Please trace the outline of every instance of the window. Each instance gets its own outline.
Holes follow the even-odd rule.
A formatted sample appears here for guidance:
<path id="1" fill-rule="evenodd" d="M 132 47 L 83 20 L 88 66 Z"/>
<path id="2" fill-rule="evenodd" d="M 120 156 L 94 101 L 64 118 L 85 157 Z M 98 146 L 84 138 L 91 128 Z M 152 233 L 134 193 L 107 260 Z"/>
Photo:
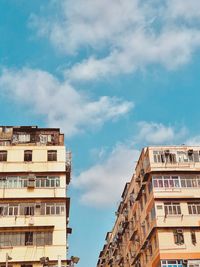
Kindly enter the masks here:
<path id="1" fill-rule="evenodd" d="M 145 205 L 147 201 L 147 196 L 146 191 L 143 193 L 144 203 Z"/>
<path id="2" fill-rule="evenodd" d="M 8 213 L 8 205 L 6 204 L 2 205 L 0 205 L 0 216 L 6 216 Z"/>
<path id="3" fill-rule="evenodd" d="M 59 187 L 60 185 L 60 177 L 54 176 L 50 177 L 44 176 L 37 176 L 35 180 L 35 177 L 26 177 L 20 176 L 22 177 L 13 176 L 9 176 L 11 177 L 0 177 L 0 188 L 20 188 L 27 187 L 29 183 L 30 186 L 31 181 L 32 179 L 34 185 L 39 188 L 42 187 Z"/>
<path id="4" fill-rule="evenodd" d="M 38 246 L 51 245 L 52 243 L 52 232 L 37 232 L 35 233 L 36 235 L 36 245 Z"/>
<path id="5" fill-rule="evenodd" d="M 183 151 L 177 151 L 177 155 L 179 163 L 180 162 L 188 162 L 188 156 L 187 152 Z"/>
<path id="6" fill-rule="evenodd" d="M 33 245 L 33 232 L 25 232 L 25 246 L 32 245 Z"/>
<path id="7" fill-rule="evenodd" d="M 45 213 L 47 215 L 64 215 L 65 211 L 65 205 L 63 204 L 56 204 L 48 203 L 50 204 L 46 204 Z"/>
<path id="8" fill-rule="evenodd" d="M 146 233 L 145 220 L 142 224 L 142 229 L 143 237 L 145 237 Z"/>
<path id="9" fill-rule="evenodd" d="M 28 162 L 32 161 L 32 150 L 25 150 L 24 153 L 24 161 Z"/>
<path id="10" fill-rule="evenodd" d="M 7 151 L 3 150 L 1 151 L 0 152 L 0 161 L 3 162 L 7 161 Z"/>
<path id="11" fill-rule="evenodd" d="M 157 163 L 176 163 L 177 159 L 176 161 L 176 154 L 174 153 L 170 153 L 170 151 L 168 150 L 164 150 L 166 151 L 153 151 L 154 162 Z"/>
<path id="12" fill-rule="evenodd" d="M 148 193 L 150 194 L 152 191 L 152 184 L 151 180 L 148 184 Z"/>
<path id="13" fill-rule="evenodd" d="M 148 247 L 149 253 L 151 257 L 153 253 L 152 247 L 151 243 Z"/>
<path id="14" fill-rule="evenodd" d="M 193 154 L 194 162 L 199 162 L 199 151 L 193 151 Z"/>
<path id="15" fill-rule="evenodd" d="M 14 246 L 18 246 L 41 245 L 52 245 L 53 232 L 49 231 L 45 231 L 41 232 L 1 232 L 0 235 L 0 247 Z"/>
<path id="16" fill-rule="evenodd" d="M 40 143 L 43 144 L 47 144 L 47 143 L 52 141 L 52 136 L 50 135 L 46 135 L 42 134 L 38 137 L 40 137 Z"/>
<path id="17" fill-rule="evenodd" d="M 19 142 L 22 143 L 30 142 L 30 134 L 19 134 L 18 137 Z"/>
<path id="18" fill-rule="evenodd" d="M 155 176 L 157 177 L 153 177 L 153 184 L 154 188 L 179 188 L 180 186 L 180 181 L 178 176 Z"/>
<path id="19" fill-rule="evenodd" d="M 160 162 L 164 163 L 164 155 L 162 151 L 153 151 L 154 162 L 157 163 L 162 163 Z"/>
<path id="20" fill-rule="evenodd" d="M 191 233 L 191 240 L 193 245 L 196 245 L 197 241 L 196 240 L 196 234 L 194 230 L 192 230 Z"/>
<path id="21" fill-rule="evenodd" d="M 168 203 L 164 203 L 165 216 L 170 215 L 179 215 L 181 214 L 181 210 L 180 203 L 175 203 L 177 202 L 173 203 L 169 202 L 170 203 L 166 202 Z"/>
<path id="22" fill-rule="evenodd" d="M 55 150 L 48 150 L 48 161 L 57 161 L 57 151 Z"/>
<path id="23" fill-rule="evenodd" d="M 8 215 L 11 216 L 17 216 L 19 211 L 19 206 L 17 205 L 9 205 L 8 208 Z"/>
<path id="24" fill-rule="evenodd" d="M 158 246 L 156 234 L 153 239 L 154 239 L 154 248 L 156 249 Z"/>
<path id="25" fill-rule="evenodd" d="M 181 185 L 184 189 L 185 187 L 188 188 L 193 188 L 200 187 L 200 177 L 198 176 L 196 177 L 181 177 Z"/>
<path id="26" fill-rule="evenodd" d="M 24 209 L 24 215 L 34 215 L 34 206 L 25 206 Z"/>
<path id="27" fill-rule="evenodd" d="M 155 206 L 153 206 L 150 212 L 151 220 L 151 221 L 155 219 L 156 215 L 155 208 Z"/>
<path id="28" fill-rule="evenodd" d="M 192 215 L 200 214 L 200 201 L 199 203 L 195 202 L 197 203 L 188 203 L 188 210 L 189 214 L 194 214 Z"/>
<path id="29" fill-rule="evenodd" d="M 174 240 L 175 244 L 180 245 L 184 244 L 184 239 L 183 230 L 178 229 L 174 231 Z"/>
<path id="30" fill-rule="evenodd" d="M 161 267 L 183 267 L 182 262 L 181 260 L 161 260 Z"/>

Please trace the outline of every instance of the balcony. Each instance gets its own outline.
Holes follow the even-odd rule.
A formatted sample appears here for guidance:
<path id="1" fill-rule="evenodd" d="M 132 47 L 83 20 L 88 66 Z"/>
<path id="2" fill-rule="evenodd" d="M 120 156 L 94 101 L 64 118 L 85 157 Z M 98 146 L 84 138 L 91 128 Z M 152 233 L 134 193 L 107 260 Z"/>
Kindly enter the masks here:
<path id="1" fill-rule="evenodd" d="M 173 215 L 161 216 L 157 216 L 156 222 L 156 226 L 159 227 L 191 227 L 198 227 L 199 229 L 200 221 L 200 215 L 186 215 L 182 214 L 180 215 Z"/>
<path id="2" fill-rule="evenodd" d="M 12 256 L 12 260 L 8 262 L 10 263 L 8 264 L 12 264 L 12 262 L 21 262 L 25 263 L 26 261 L 29 262 L 35 261 L 38 262 L 40 258 L 46 256 L 46 255 L 50 255 L 50 260 L 55 260 L 57 263 L 57 259 L 58 255 L 60 255 L 62 259 L 66 259 L 66 245 L 65 245 L 57 244 L 59 245 L 45 246 L 20 246 L 5 248 L 1 248 L 0 253 L 0 263 L 5 263 L 6 255 L 7 252 L 11 258 Z"/>
<path id="3" fill-rule="evenodd" d="M 32 199 L 33 198 L 50 198 L 65 197 L 66 195 L 66 188 L 64 187 L 60 187 L 58 188 L 14 188 L 16 189 L 8 188 L 0 188 L 0 198 L 3 199 L 9 198 L 12 199 L 16 199 L 16 196 L 22 198 L 30 198 L 30 195 Z M 31 195 L 30 194 L 31 192 Z"/>
<path id="4" fill-rule="evenodd" d="M 182 171 L 187 172 L 191 171 L 198 172 L 200 168 L 200 147 L 187 147 L 181 146 L 183 147 L 151 147 L 144 149 L 137 164 L 136 169 L 136 179 L 140 179 L 141 182 L 145 181 L 146 177 L 149 173 L 153 172 L 174 171 Z"/>
<path id="5" fill-rule="evenodd" d="M 15 161 L 9 162 L 8 161 L 6 162 L 0 163 L 0 173 L 10 173 L 8 172 L 16 173 L 20 173 L 25 172 L 23 173 L 32 172 L 65 172 L 66 170 L 65 162 L 63 161 L 49 162 L 45 161 L 35 162 L 20 162 Z"/>
<path id="6" fill-rule="evenodd" d="M 49 226 L 53 225 L 61 229 L 66 230 L 66 215 L 59 215 L 39 216 L 41 215 L 25 216 L 17 215 L 15 216 L 0 216 L 0 229 L 3 228 L 10 226 L 8 227 L 26 227 L 31 226 L 29 227 L 36 226 L 41 226 L 46 225 L 44 226 Z"/>

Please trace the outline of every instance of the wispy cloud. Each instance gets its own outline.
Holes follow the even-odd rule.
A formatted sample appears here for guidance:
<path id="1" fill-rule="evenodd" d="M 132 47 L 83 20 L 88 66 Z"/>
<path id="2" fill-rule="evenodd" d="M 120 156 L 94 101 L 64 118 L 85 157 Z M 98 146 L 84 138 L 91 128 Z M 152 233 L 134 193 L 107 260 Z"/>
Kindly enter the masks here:
<path id="1" fill-rule="evenodd" d="M 83 204 L 98 207 L 109 207 L 115 205 L 119 200 L 124 186 L 126 182 L 129 182 L 134 172 L 136 162 L 138 159 L 140 151 L 137 147 L 142 147 L 150 145 L 177 144 L 181 143 L 184 138 L 186 138 L 187 130 L 185 127 L 180 128 L 173 126 L 168 126 L 160 123 L 152 122 L 139 122 L 136 128 L 137 134 L 132 137 L 129 141 L 116 146 L 111 150 L 110 154 L 107 153 L 102 157 L 97 158 L 99 162 L 94 164 L 86 170 L 82 171 L 78 176 L 73 178 L 73 185 L 77 188 L 81 190 L 81 201 Z M 94 153 L 98 154 L 96 149 Z M 101 153 L 102 149 L 98 152 Z"/>
<path id="2" fill-rule="evenodd" d="M 145 144 L 151 145 L 156 145 L 173 144 L 177 142 L 181 142 L 185 137 L 187 133 L 187 130 L 185 126 L 177 128 L 179 127 L 165 125 L 161 123 L 143 121 L 138 123 L 138 130 L 137 135 L 134 139 L 138 142 L 141 142 Z"/>
<path id="3" fill-rule="evenodd" d="M 124 144 L 116 145 L 111 152 L 111 153 L 98 163 L 95 164 L 88 169 L 84 171 L 78 176 L 73 179 L 73 185 L 78 188 L 82 190 L 81 202 L 84 204 L 97 207 L 109 207 L 118 201 L 123 188 L 125 183 L 129 181 L 133 173 L 136 159 L 138 159 L 139 151 L 132 146 L 128 146 Z"/>
<path id="4" fill-rule="evenodd" d="M 90 49 L 89 57 L 78 63 L 66 70 L 66 78 L 73 80 L 87 80 L 98 79 L 107 75 L 114 75 L 124 73 L 131 73 L 152 64 L 158 64 L 163 66 L 168 69 L 174 69 L 188 62 L 191 58 L 194 51 L 200 47 L 200 32 L 199 28 L 200 18 L 199 14 L 200 5 L 198 0 L 165 0 L 161 1 L 155 0 L 148 1 L 136 0 L 111 1 L 101 0 L 79 0 L 75 1 L 71 0 L 62 0 L 58 2 L 52 1 L 50 6 L 53 11 L 56 7 L 58 16 L 53 16 L 54 12 L 50 11 L 48 19 L 41 16 L 31 15 L 30 24 L 35 28 L 40 36 L 47 36 L 53 45 L 64 53 L 77 55 L 84 48 Z"/>
<path id="5" fill-rule="evenodd" d="M 48 125 L 55 127 L 61 127 L 65 133 L 66 137 L 69 137 L 75 134 L 82 132 L 91 127 L 100 127 L 107 121 L 119 118 L 119 117 L 124 115 L 133 108 L 133 103 L 114 97 L 103 96 L 96 99 L 92 99 L 87 95 L 81 91 L 79 91 L 73 87 L 66 81 L 60 81 L 54 76 L 47 72 L 43 71 L 24 68 L 20 70 L 15 70 L 5 69 L 0 76 L 0 92 L 4 93 L 15 101 L 19 102 L 30 110 L 37 114 L 43 115 Z"/>
<path id="6" fill-rule="evenodd" d="M 200 135 L 195 135 L 197 136 L 193 136 L 187 139 L 186 139 L 184 143 L 187 145 L 196 146 L 194 145 L 199 146 L 200 146 Z"/>

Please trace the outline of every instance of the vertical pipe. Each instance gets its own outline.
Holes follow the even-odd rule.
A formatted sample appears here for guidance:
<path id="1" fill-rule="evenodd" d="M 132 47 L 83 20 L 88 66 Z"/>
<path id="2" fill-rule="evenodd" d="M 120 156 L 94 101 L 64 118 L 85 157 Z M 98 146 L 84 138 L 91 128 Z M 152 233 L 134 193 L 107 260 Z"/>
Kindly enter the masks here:
<path id="1" fill-rule="evenodd" d="M 8 267 L 8 253 L 6 253 L 6 267 Z"/>
<path id="2" fill-rule="evenodd" d="M 61 257 L 62 256 L 58 255 L 58 267 L 61 267 Z"/>

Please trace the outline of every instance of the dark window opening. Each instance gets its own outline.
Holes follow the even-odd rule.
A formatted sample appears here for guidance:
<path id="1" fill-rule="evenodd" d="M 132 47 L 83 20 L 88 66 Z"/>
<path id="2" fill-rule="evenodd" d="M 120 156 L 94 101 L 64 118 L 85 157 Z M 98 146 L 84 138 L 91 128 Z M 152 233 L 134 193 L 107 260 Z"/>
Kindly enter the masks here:
<path id="1" fill-rule="evenodd" d="M 0 151 L 0 161 L 4 162 L 7 161 L 7 151 Z"/>
<path id="2" fill-rule="evenodd" d="M 25 150 L 24 153 L 24 161 L 30 162 L 31 160 L 32 162 L 32 150 Z"/>
<path id="3" fill-rule="evenodd" d="M 28 207 L 24 207 L 24 215 L 34 215 L 34 207 L 32 206 L 26 206 Z"/>
<path id="4" fill-rule="evenodd" d="M 184 239 L 183 230 L 175 230 L 174 233 L 174 240 L 175 244 L 180 245 L 184 244 Z"/>
<path id="5" fill-rule="evenodd" d="M 49 150 L 48 153 L 48 161 L 57 161 L 57 151 L 55 150 Z"/>
<path id="6" fill-rule="evenodd" d="M 25 232 L 25 246 L 32 245 L 33 245 L 33 232 Z"/>
<path id="7" fill-rule="evenodd" d="M 196 240 L 196 235 L 195 231 L 191 231 L 191 236 L 192 244 L 195 245 L 196 245 L 197 241 Z"/>

